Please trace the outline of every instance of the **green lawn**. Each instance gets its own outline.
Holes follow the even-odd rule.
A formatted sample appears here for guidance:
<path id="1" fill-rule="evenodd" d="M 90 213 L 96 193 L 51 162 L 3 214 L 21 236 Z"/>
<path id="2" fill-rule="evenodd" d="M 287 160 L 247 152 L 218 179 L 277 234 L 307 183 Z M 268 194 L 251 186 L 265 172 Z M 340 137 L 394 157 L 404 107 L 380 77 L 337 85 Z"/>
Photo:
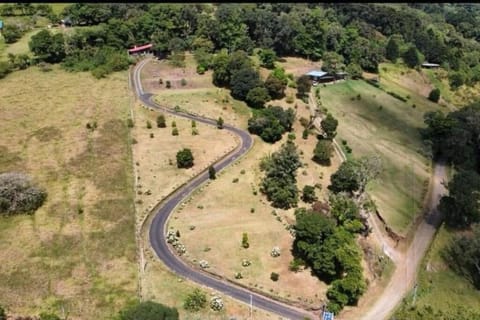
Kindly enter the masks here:
<path id="1" fill-rule="evenodd" d="M 418 278 L 418 287 L 416 299 L 416 305 L 420 308 L 430 306 L 435 310 L 447 313 L 454 311 L 461 306 L 473 312 L 480 313 L 480 290 L 476 290 L 469 282 L 449 269 L 444 263 L 439 252 L 452 240 L 453 234 L 442 226 L 439 231 L 431 247 L 422 264 Z M 411 292 L 404 303 L 411 303 L 413 298 L 413 292 Z"/>
<path id="2" fill-rule="evenodd" d="M 380 213 L 395 231 L 402 234 L 406 234 L 412 221 L 413 216 L 419 213 L 424 195 L 425 185 L 430 176 L 430 160 L 425 156 L 418 129 L 423 125 L 423 113 L 429 110 L 433 110 L 436 106 L 428 103 L 422 103 L 419 97 L 416 108 L 412 108 L 411 102 L 404 103 L 381 90 L 361 80 L 350 80 L 320 88 L 321 102 L 339 121 L 337 141 L 346 140 L 352 149 L 355 157 L 374 155 L 382 156 L 384 170 L 378 179 L 369 185 L 368 190 L 375 201 Z"/>
<path id="3" fill-rule="evenodd" d="M 30 52 L 28 44 L 32 36 L 38 33 L 42 29 L 36 29 L 27 33 L 15 43 L 7 45 L 6 44 L 3 50 L 2 50 L 0 44 L 0 59 L 3 60 L 7 60 L 8 53 L 11 53 L 16 55 L 21 54 L 30 54 Z"/>
<path id="4" fill-rule="evenodd" d="M 74 3 L 46 3 L 52 7 L 54 13 L 57 15 L 61 14 L 65 8 L 66 7 L 71 5 Z M 62 18 L 64 17 L 59 17 Z"/>

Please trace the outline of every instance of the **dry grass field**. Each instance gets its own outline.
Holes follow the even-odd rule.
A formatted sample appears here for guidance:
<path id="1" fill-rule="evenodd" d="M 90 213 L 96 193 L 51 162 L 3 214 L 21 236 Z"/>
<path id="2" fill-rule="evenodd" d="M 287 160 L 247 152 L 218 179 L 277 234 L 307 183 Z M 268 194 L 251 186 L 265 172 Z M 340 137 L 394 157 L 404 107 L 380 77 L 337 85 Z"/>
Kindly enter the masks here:
<path id="1" fill-rule="evenodd" d="M 50 310 L 60 314 L 62 308 L 69 313 L 69 319 L 104 319 L 118 311 L 125 303 L 136 296 L 137 282 L 134 229 L 133 182 L 128 130 L 126 124 L 130 101 L 125 73 L 112 74 L 108 79 L 96 80 L 88 73 L 66 73 L 55 66 L 51 72 L 43 73 L 34 67 L 13 73 L 1 80 L 0 93 L 2 100 L 0 115 L 2 122 L 2 138 L 0 142 L 0 172 L 16 170 L 27 173 L 48 191 L 48 199 L 35 214 L 0 218 L 0 297 L 9 312 L 17 314 L 36 314 L 43 310 Z M 97 124 L 96 130 L 86 129 L 86 123 Z"/>
<path id="2" fill-rule="evenodd" d="M 266 155 L 275 151 L 288 138 L 286 133 L 283 140 L 271 145 L 256 137 L 253 149 L 242 159 L 190 198 L 185 205 L 179 208 L 170 221 L 169 228 L 180 231 L 182 243 L 187 247 L 186 259 L 197 265 L 199 260 L 206 259 L 211 266 L 210 271 L 264 292 L 307 306 L 317 307 L 326 293 L 326 285 L 306 271 L 295 273 L 288 270 L 288 266 L 293 257 L 290 251 L 294 239 L 285 227 L 295 223 L 293 209 L 281 210 L 272 208 L 258 190 L 262 174 L 259 169 L 260 160 Z M 296 107 L 297 117 L 294 126 L 295 141 L 299 149 L 303 165 L 297 172 L 298 185 L 301 190 L 305 184 L 313 185 L 317 183 L 322 184 L 322 190 L 316 192 L 320 199 L 325 197 L 330 175 L 338 168 L 339 160 L 334 156 L 331 167 L 322 167 L 311 160 L 316 141 L 315 135 L 310 135 L 306 141 L 301 137 L 303 129 L 298 120 L 301 117 L 309 118 L 310 112 L 307 105 L 298 100 L 290 105 L 283 99 L 269 103 L 285 107 Z M 241 247 L 242 232 L 248 232 L 251 248 L 245 249 Z M 275 246 L 280 246 L 282 254 L 277 258 L 270 257 L 270 251 Z M 280 279 L 277 283 L 270 280 L 270 272 L 280 273 Z M 242 258 L 252 261 L 252 265 L 248 267 L 241 267 Z M 235 272 L 242 272 L 243 279 L 234 280 Z M 286 95 L 293 95 L 295 90 L 288 87 Z M 298 206 L 309 206 L 301 201 Z"/>
<path id="3" fill-rule="evenodd" d="M 162 105 L 172 108 L 178 107 L 182 110 L 203 116 L 216 119 L 221 116 L 227 123 L 246 128 L 247 121 L 250 114 L 250 111 L 244 102 L 233 99 L 230 95 L 228 90 L 215 87 L 212 83 L 211 76 L 213 71 L 208 71 L 203 75 L 196 74 L 196 65 L 192 54 L 186 54 L 185 68 L 172 67 L 168 60 L 154 61 L 146 66 L 142 71 L 142 79 L 146 91 L 151 92 L 156 94 L 155 100 Z M 166 88 L 166 81 L 171 81 L 171 88 Z M 181 80 L 186 79 L 186 84 L 182 87 Z M 161 78 L 164 84 L 158 83 Z"/>
<path id="4" fill-rule="evenodd" d="M 140 224 L 153 207 L 172 191 L 206 168 L 216 160 L 234 149 L 239 143 L 238 139 L 229 132 L 196 122 L 196 127 L 200 135 L 192 136 L 192 121 L 175 116 L 166 115 L 167 128 L 156 128 L 156 118 L 159 113 L 139 106 L 135 108 L 135 126 L 133 130 L 133 138 L 138 142 L 132 146 L 135 166 L 136 186 L 136 199 L 137 223 Z M 179 278 L 163 266 L 149 246 L 147 237 L 142 234 L 143 242 L 146 246 L 145 251 L 145 267 L 141 275 L 142 298 L 147 299 L 152 299 L 178 308 L 182 319 L 229 319 L 233 317 L 240 319 L 248 319 L 250 313 L 249 306 L 222 295 L 225 303 L 225 309 L 220 313 L 213 312 L 208 309 L 195 313 L 189 313 L 183 309 L 183 302 L 185 298 L 197 285 Z M 142 75 L 144 83 L 147 82 L 146 91 L 158 93 L 157 99 L 167 99 L 174 97 L 179 100 L 178 104 L 187 110 L 189 106 L 196 106 L 193 102 L 191 91 L 196 91 L 195 97 L 200 97 L 216 90 L 208 81 L 203 83 L 204 88 L 199 87 L 186 89 L 180 87 L 162 90 L 162 88 L 148 87 L 148 77 L 153 74 L 173 74 L 179 70 L 170 66 L 167 61 L 155 61 L 146 65 Z M 195 158 L 194 167 L 187 169 L 177 169 L 176 164 L 176 152 L 184 147 L 190 148 Z M 278 319 L 275 315 L 253 308 L 253 319 Z M 235 111 L 231 109 L 223 112 L 226 123 L 233 123 L 233 118 L 242 119 L 246 124 L 246 117 L 236 116 Z M 210 111 L 215 109 L 215 104 L 211 101 L 202 103 L 202 107 Z M 179 136 L 172 136 L 172 120 L 176 123 L 179 132 Z M 146 123 L 148 119 L 152 124 L 152 129 L 146 129 Z M 212 293 L 210 289 L 202 288 L 208 294 Z M 187 55 L 187 61 L 191 67 L 192 63 Z M 216 117 L 215 115 L 207 112 L 207 116 Z M 150 138 L 152 132 L 154 137 Z"/>
<path id="5" fill-rule="evenodd" d="M 242 272 L 245 278 L 240 281 L 245 285 L 307 305 L 317 306 L 326 289 L 325 285 L 305 271 L 296 274 L 287 270 L 292 257 L 290 251 L 293 239 L 285 227 L 294 223 L 293 210 L 277 210 L 279 218 L 272 215 L 272 209 L 261 195 L 253 196 L 252 185 L 258 192 L 258 183 L 261 175 L 258 166 L 261 157 L 277 149 L 282 142 L 272 145 L 266 144 L 256 137 L 253 149 L 243 158 L 195 194 L 181 210 L 173 215 L 170 222 L 172 227 L 180 229 L 182 241 L 186 243 L 190 258 L 200 259 L 206 247 L 211 247 L 207 257 L 217 267 L 216 261 L 225 261 L 221 266 L 210 270 L 233 279 L 233 272 L 242 270 L 240 263 L 243 252 L 254 264 Z M 234 142 L 231 136 L 223 136 L 224 131 L 197 124 L 201 135 L 191 136 L 190 121 L 176 119 L 177 127 L 181 128 L 179 137 L 171 137 L 170 116 L 167 121 L 168 128 L 163 129 L 155 128 L 156 113 L 140 108 L 136 113 L 135 136 L 138 143 L 134 145 L 134 160 L 140 164 L 136 168 L 143 194 L 147 188 L 152 192 L 152 196 L 136 195 L 144 203 L 137 203 L 137 211 L 142 212 L 152 207 L 161 194 L 167 194 L 171 189 L 187 180 L 193 172 L 183 172 L 174 166 L 168 165 L 168 159 L 173 158 L 182 143 L 175 143 L 181 139 L 188 146 L 197 147 L 200 154 L 206 150 L 215 151 L 206 153 L 211 161 L 216 157 L 214 153 L 223 154 L 230 148 L 228 143 Z M 173 85 L 178 79 L 172 81 L 172 88 L 168 89 L 158 85 L 158 78 L 175 79 L 174 75 L 183 75 L 183 69 L 171 67 L 167 61 L 156 61 L 146 66 L 142 74 L 147 90 L 158 94 L 155 100 L 172 108 L 178 105 L 182 109 L 212 117 L 222 116 L 226 122 L 245 127 L 249 111 L 243 103 L 233 100 L 224 89 L 222 93 L 211 84 L 211 75 L 194 75 L 194 64 L 188 54 L 186 72 L 187 86 Z M 142 284 L 144 297 L 162 301 L 178 306 L 181 314 L 194 317 L 185 312 L 179 303 L 193 286 L 187 282 L 181 282 L 156 261 L 153 253 L 149 249 L 146 254 L 146 267 Z M 294 127 L 297 138 L 296 142 L 303 153 L 302 160 L 306 166 L 298 171 L 299 188 L 306 184 L 320 183 L 325 187 L 317 194 L 323 196 L 330 175 L 338 166 L 338 159 L 334 158 L 331 167 L 322 167 L 310 160 L 317 139 L 312 134 L 306 141 L 301 138 L 302 127 L 297 120 Z M 245 305 L 231 301 L 226 311 L 229 315 L 244 316 Z M 239 250 L 242 231 L 248 231 L 252 247 L 247 250 Z M 303 116 L 308 118 L 310 112 L 303 102 L 297 101 L 297 117 Z M 282 256 L 276 259 L 268 255 L 274 244 L 282 247 Z M 274 283 L 268 278 L 273 270 L 281 274 L 280 282 Z M 281 100 L 271 103 L 285 107 L 294 105 Z M 145 129 L 147 116 L 153 124 L 153 129 Z M 262 312 L 255 318 L 262 319 L 273 316 Z M 241 109 L 233 107 L 235 103 L 242 104 Z M 205 317 L 213 313 L 207 312 L 198 316 Z M 288 94 L 294 94 L 294 89 L 289 88 Z M 149 138 L 149 132 L 154 132 L 154 138 Z M 197 226 L 194 231 L 189 230 L 191 225 Z M 154 150 L 165 150 L 164 155 Z M 305 284 L 300 287 L 296 284 L 300 281 Z M 159 176 L 171 178 L 158 180 Z M 228 96 L 229 103 L 222 102 Z M 238 177 L 239 183 L 231 182 Z M 250 214 L 252 207 L 255 212 Z"/>

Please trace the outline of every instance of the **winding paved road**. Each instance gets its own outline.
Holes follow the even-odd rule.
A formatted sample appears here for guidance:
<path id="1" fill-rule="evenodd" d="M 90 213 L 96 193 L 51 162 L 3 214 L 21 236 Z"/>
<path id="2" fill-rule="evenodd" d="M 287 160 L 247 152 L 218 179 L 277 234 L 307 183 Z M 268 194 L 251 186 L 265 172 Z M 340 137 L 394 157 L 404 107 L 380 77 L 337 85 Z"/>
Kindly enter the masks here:
<path id="1" fill-rule="evenodd" d="M 174 208 L 185 199 L 197 188 L 208 179 L 208 173 L 204 171 L 179 189 L 164 201 L 154 214 L 149 233 L 150 243 L 157 256 L 168 268 L 178 275 L 184 277 L 248 304 L 252 303 L 254 307 L 263 309 L 289 319 L 301 319 L 308 318 L 315 319 L 316 316 L 303 310 L 289 306 L 225 281 L 216 278 L 211 275 L 193 269 L 177 257 L 170 249 L 165 237 L 167 221 Z M 168 113 L 207 124 L 216 126 L 216 120 L 190 114 L 175 112 L 152 101 L 152 94 L 144 92 L 140 76 L 141 70 L 150 59 L 146 59 L 138 63 L 134 68 L 131 83 L 138 97 L 144 105 Z M 253 140 L 248 132 L 225 124 L 224 129 L 233 133 L 239 137 L 241 141 L 240 145 L 232 152 L 215 164 L 215 168 L 217 172 L 234 162 L 251 148 Z"/>

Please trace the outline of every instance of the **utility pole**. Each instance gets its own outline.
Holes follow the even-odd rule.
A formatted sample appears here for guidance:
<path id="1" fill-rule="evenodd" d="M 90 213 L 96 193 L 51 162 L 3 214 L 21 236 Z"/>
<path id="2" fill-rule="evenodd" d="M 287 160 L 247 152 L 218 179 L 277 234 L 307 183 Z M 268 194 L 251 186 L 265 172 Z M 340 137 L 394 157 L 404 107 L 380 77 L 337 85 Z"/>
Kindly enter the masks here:
<path id="1" fill-rule="evenodd" d="M 250 295 L 250 319 L 252 320 L 253 318 L 252 319 L 253 307 L 253 298 L 251 293 Z"/>
<path id="2" fill-rule="evenodd" d="M 417 282 L 414 287 L 414 293 L 412 305 L 415 306 L 417 292 L 418 284 Z"/>

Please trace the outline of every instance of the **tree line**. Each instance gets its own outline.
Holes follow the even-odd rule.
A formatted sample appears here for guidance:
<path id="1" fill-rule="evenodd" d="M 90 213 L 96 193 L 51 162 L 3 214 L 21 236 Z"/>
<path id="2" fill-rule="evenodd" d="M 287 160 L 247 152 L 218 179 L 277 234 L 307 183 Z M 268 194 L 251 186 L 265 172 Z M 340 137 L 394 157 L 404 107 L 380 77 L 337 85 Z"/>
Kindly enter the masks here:
<path id="1" fill-rule="evenodd" d="M 410 67 L 419 66 L 423 60 L 440 64 L 448 71 L 451 85 L 455 88 L 464 84 L 471 85 L 480 80 L 480 53 L 478 19 L 475 14 L 479 9 L 479 5 L 404 5 L 323 3 L 319 4 L 259 4 L 194 4 L 186 6 L 178 4 L 107 4 L 77 3 L 66 7 L 60 16 L 53 16 L 48 5 L 17 4 L 2 7 L 7 14 L 13 14 L 39 12 L 56 20 L 67 17 L 71 20 L 74 26 L 90 26 L 89 31 L 75 31 L 70 40 L 65 38 L 66 55 L 85 68 L 86 61 L 95 55 L 93 48 L 107 47 L 122 51 L 135 45 L 151 42 L 159 56 L 170 56 L 181 61 L 184 50 L 195 51 L 203 61 L 199 66 L 200 73 L 208 67 L 209 56 L 224 49 L 231 53 L 241 49 L 251 56 L 255 48 L 261 48 L 267 68 L 272 54 L 283 56 L 293 55 L 315 60 L 333 56 L 346 68 L 357 74 L 359 69 L 377 73 L 379 63 L 386 59 L 394 61 L 401 56 Z"/>
<path id="2" fill-rule="evenodd" d="M 464 235 L 457 235 L 447 246 L 443 252 L 443 257 L 453 270 L 471 282 L 476 288 L 480 289 L 480 170 L 480 142 L 478 138 L 480 134 L 480 101 L 476 101 L 458 110 L 445 115 L 440 111 L 426 113 L 424 119 L 426 126 L 421 132 L 426 144 L 431 147 L 433 159 L 442 159 L 455 168 L 455 174 L 447 186 L 449 193 L 441 198 L 438 210 L 442 213 L 447 227 L 453 230 L 462 230 Z"/>

